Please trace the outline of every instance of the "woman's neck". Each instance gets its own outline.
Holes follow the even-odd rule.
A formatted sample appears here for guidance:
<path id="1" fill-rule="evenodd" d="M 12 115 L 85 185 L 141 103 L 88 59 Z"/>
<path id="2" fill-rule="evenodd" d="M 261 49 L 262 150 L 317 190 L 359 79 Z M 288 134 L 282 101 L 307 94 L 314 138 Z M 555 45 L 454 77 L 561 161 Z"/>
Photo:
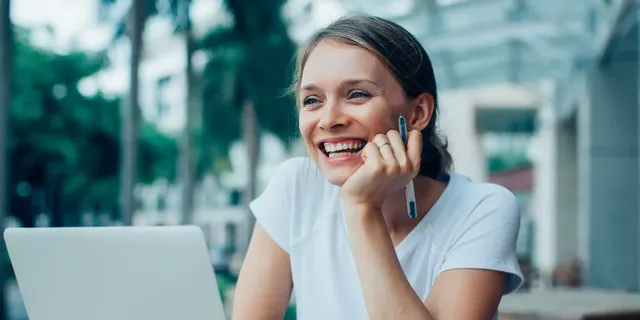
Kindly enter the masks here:
<path id="1" fill-rule="evenodd" d="M 408 233 L 429 211 L 443 192 L 446 187 L 445 183 L 429 178 L 422 176 L 418 176 L 413 179 L 417 205 L 418 213 L 417 219 L 411 219 L 408 215 L 405 192 L 403 189 L 386 199 L 383 203 L 382 210 L 382 214 L 385 220 L 388 229 L 391 234 L 398 233 Z"/>

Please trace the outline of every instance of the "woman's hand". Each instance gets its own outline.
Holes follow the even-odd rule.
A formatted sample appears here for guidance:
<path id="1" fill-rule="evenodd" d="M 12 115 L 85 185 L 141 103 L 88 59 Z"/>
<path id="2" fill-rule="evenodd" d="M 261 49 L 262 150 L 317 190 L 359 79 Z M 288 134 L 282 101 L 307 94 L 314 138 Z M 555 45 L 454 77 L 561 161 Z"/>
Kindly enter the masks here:
<path id="1" fill-rule="evenodd" d="M 341 188 L 341 194 L 344 201 L 355 204 L 371 207 L 380 208 L 386 198 L 405 187 L 417 174 L 420 167 L 422 147 L 422 136 L 419 131 L 413 130 L 408 133 L 407 146 L 405 147 L 398 130 L 391 130 L 384 134 L 377 134 L 364 148 L 361 155 L 365 163 L 348 178 Z"/>

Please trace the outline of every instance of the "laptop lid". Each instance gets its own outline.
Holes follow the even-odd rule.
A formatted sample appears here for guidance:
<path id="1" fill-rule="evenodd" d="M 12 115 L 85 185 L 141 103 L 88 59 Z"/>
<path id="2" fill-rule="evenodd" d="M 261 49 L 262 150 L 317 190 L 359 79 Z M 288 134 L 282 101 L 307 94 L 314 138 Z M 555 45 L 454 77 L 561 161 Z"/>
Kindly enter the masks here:
<path id="1" fill-rule="evenodd" d="M 178 319 L 203 320 L 224 320 L 225 314 L 214 272 L 202 232 L 198 226 L 169 226 L 165 227 L 95 227 L 73 228 L 8 228 L 4 234 L 9 255 L 25 305 L 30 320 L 174 320 Z"/>

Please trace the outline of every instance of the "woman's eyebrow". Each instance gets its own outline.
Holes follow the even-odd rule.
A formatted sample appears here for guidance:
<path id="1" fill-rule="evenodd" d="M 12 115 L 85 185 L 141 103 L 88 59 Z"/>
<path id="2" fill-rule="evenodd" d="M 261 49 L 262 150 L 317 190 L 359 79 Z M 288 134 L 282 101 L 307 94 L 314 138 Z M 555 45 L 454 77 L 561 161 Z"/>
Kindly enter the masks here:
<path id="1" fill-rule="evenodd" d="M 341 84 L 341 86 L 352 85 L 360 84 L 363 83 L 367 83 L 373 85 L 378 88 L 381 87 L 375 81 L 368 79 L 347 79 L 349 80 L 344 80 Z"/>
<path id="2" fill-rule="evenodd" d="M 307 84 L 301 87 L 300 90 L 314 90 L 318 89 L 317 85 L 316 85 L 312 83 L 313 84 Z"/>
<path id="3" fill-rule="evenodd" d="M 359 78 L 357 79 L 350 79 L 344 80 L 340 83 L 340 87 L 355 85 L 363 83 L 367 83 L 372 85 L 376 87 L 376 88 L 380 88 L 381 86 L 374 81 L 369 79 Z M 318 86 L 312 83 L 308 84 L 306 84 L 302 86 L 301 86 L 300 90 L 303 91 L 309 91 L 318 90 L 319 88 Z"/>

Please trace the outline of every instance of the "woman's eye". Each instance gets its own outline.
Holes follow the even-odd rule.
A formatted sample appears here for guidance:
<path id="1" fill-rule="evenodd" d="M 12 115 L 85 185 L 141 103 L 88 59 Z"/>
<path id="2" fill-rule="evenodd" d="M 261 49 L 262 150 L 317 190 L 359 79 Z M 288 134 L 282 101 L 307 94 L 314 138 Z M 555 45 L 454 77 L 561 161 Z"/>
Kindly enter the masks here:
<path id="1" fill-rule="evenodd" d="M 363 91 L 353 91 L 349 96 L 350 99 L 359 99 L 368 98 L 372 96 L 368 93 Z"/>
<path id="2" fill-rule="evenodd" d="M 320 102 L 319 99 L 318 99 L 314 97 L 308 97 L 303 100 L 303 104 L 304 106 L 316 104 Z"/>

